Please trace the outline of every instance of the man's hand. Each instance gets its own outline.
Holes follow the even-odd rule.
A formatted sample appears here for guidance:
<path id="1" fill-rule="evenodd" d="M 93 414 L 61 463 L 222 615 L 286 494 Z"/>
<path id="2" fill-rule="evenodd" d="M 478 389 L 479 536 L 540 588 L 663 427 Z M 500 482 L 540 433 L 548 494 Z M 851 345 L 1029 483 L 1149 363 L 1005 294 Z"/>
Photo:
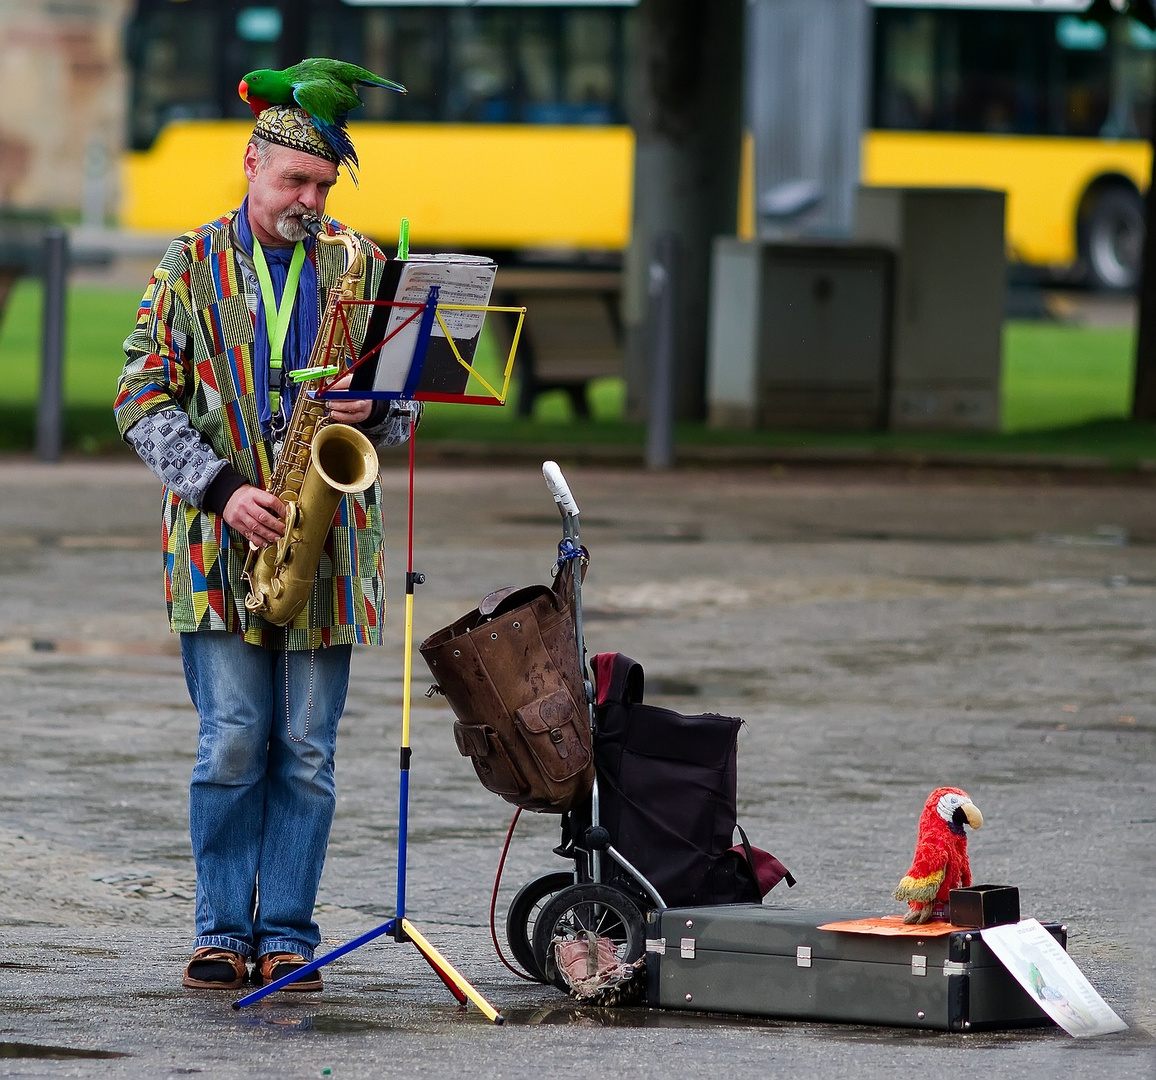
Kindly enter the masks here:
<path id="1" fill-rule="evenodd" d="M 283 519 L 286 509 L 281 500 L 271 493 L 251 485 L 244 485 L 236 490 L 227 502 L 222 515 L 227 524 L 242 534 L 245 538 L 259 546 L 275 542 L 286 532 Z"/>
<path id="2" fill-rule="evenodd" d="M 352 425 L 364 421 L 369 417 L 372 410 L 372 401 L 367 399 L 338 399 L 325 402 L 331 418 L 335 422 Z M 339 390 L 348 390 L 352 377 L 352 371 L 335 382 L 330 389 Z"/>

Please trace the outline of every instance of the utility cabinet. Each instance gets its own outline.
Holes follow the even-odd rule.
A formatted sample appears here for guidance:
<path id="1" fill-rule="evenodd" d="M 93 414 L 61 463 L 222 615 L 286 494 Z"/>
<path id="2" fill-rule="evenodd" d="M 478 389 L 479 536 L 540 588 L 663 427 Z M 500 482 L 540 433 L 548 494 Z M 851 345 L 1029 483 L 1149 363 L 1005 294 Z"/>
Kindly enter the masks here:
<path id="1" fill-rule="evenodd" d="M 999 430 L 1000 414 L 1001 340 L 1006 281 L 1004 228 L 1005 192 L 985 189 L 861 187 L 858 192 L 855 236 L 860 243 L 887 246 L 895 255 L 895 283 L 892 314 L 889 404 L 890 426 L 896 430 Z"/>
<path id="2" fill-rule="evenodd" d="M 805 428 L 996 431 L 1000 423 L 1001 345 L 1005 298 L 1004 192 L 983 189 L 861 187 L 857 193 L 856 232 L 853 241 L 825 241 L 716 238 L 713 250 L 708 348 L 708 415 L 712 426 Z"/>
<path id="3" fill-rule="evenodd" d="M 718 237 L 714 245 L 708 367 L 708 403 L 710 424 L 721 427 L 866 430 L 886 427 L 888 403 L 889 322 L 892 305 L 893 254 L 886 246 L 816 241 L 782 242 Z"/>

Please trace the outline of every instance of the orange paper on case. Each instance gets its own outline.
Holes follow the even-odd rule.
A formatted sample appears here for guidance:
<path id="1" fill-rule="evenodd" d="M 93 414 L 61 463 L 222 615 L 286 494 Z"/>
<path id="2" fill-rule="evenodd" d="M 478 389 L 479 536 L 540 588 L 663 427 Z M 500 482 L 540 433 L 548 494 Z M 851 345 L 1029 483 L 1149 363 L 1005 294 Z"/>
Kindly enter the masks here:
<path id="1" fill-rule="evenodd" d="M 905 924 L 899 915 L 826 923 L 818 928 L 824 930 L 880 936 L 911 936 L 923 938 L 943 936 L 953 932 L 968 929 L 943 921 L 933 921 L 921 924 Z"/>

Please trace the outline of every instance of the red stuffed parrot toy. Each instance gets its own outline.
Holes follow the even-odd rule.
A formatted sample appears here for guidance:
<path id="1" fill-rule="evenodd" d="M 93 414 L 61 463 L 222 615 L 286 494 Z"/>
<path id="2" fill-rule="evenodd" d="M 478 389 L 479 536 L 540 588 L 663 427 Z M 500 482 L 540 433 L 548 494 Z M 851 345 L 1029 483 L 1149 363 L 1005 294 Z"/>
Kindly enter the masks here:
<path id="1" fill-rule="evenodd" d="M 909 910 L 903 921 L 909 924 L 928 922 L 932 917 L 936 904 L 946 903 L 951 889 L 970 886 L 972 878 L 967 851 L 966 824 L 977 830 L 983 823 L 982 815 L 966 793 L 956 787 L 941 787 L 932 792 L 927 799 L 920 817 L 912 865 L 893 893 L 895 900 L 908 902 Z"/>

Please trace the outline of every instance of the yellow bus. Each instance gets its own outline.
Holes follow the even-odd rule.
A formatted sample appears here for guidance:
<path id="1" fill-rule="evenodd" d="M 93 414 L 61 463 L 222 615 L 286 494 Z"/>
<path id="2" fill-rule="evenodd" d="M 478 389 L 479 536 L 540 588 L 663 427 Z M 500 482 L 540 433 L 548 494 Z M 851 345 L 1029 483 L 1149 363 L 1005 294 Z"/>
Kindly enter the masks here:
<path id="1" fill-rule="evenodd" d="M 130 144 L 121 172 L 121 223 L 128 228 L 173 233 L 238 204 L 245 193 L 239 159 L 252 125 L 252 115 L 235 90 L 241 74 L 260 67 L 284 67 L 304 56 L 328 55 L 354 62 L 407 85 L 407 96 L 369 87 L 349 126 L 365 178 L 358 188 L 346 179 L 335 188 L 327 209 L 384 242 L 396 235 L 401 217 L 411 220 L 411 242 L 416 250 L 450 247 L 496 253 L 542 249 L 588 259 L 620 253 L 630 236 L 634 137 L 624 118 L 630 15 L 638 0 L 577 0 L 541 3 L 512 0 L 430 4 L 393 0 L 181 0 L 137 0 L 128 33 Z"/>
<path id="2" fill-rule="evenodd" d="M 171 233 L 215 216 L 244 196 L 239 160 L 252 118 L 235 91 L 240 74 L 257 67 L 282 67 L 303 55 L 338 55 L 407 84 L 407 97 L 369 88 L 350 128 L 363 163 L 364 184 L 339 183 L 329 207 L 386 243 L 407 216 L 416 248 L 451 247 L 502 252 L 566 251 L 575 259 L 613 258 L 630 240 L 634 140 L 626 119 L 627 69 L 637 0 L 481 0 L 424 4 L 398 0 L 137 0 L 129 35 L 131 148 L 123 162 L 121 222 L 130 228 Z M 873 6 L 872 85 L 861 158 L 863 182 L 882 185 L 981 186 L 1007 190 L 1009 257 L 1105 288 L 1130 289 L 1138 276 L 1150 155 L 1147 141 L 1156 66 L 1156 36 L 1123 19 L 1112 32 L 1078 18 L 1089 0 L 870 0 Z M 745 206 L 739 220 L 750 226 L 753 207 Z"/>
<path id="3" fill-rule="evenodd" d="M 1156 68 L 1156 36 L 1133 21 L 1121 19 L 1111 30 L 1080 18 L 1090 0 L 962 0 L 940 3 L 875 0 L 873 82 L 869 129 L 862 145 L 862 175 L 866 184 L 980 186 L 1007 190 L 1008 255 L 1021 263 L 1050 268 L 1099 287 L 1130 290 L 1138 279 L 1144 226 L 1142 194 L 1149 180 L 1152 91 Z"/>

